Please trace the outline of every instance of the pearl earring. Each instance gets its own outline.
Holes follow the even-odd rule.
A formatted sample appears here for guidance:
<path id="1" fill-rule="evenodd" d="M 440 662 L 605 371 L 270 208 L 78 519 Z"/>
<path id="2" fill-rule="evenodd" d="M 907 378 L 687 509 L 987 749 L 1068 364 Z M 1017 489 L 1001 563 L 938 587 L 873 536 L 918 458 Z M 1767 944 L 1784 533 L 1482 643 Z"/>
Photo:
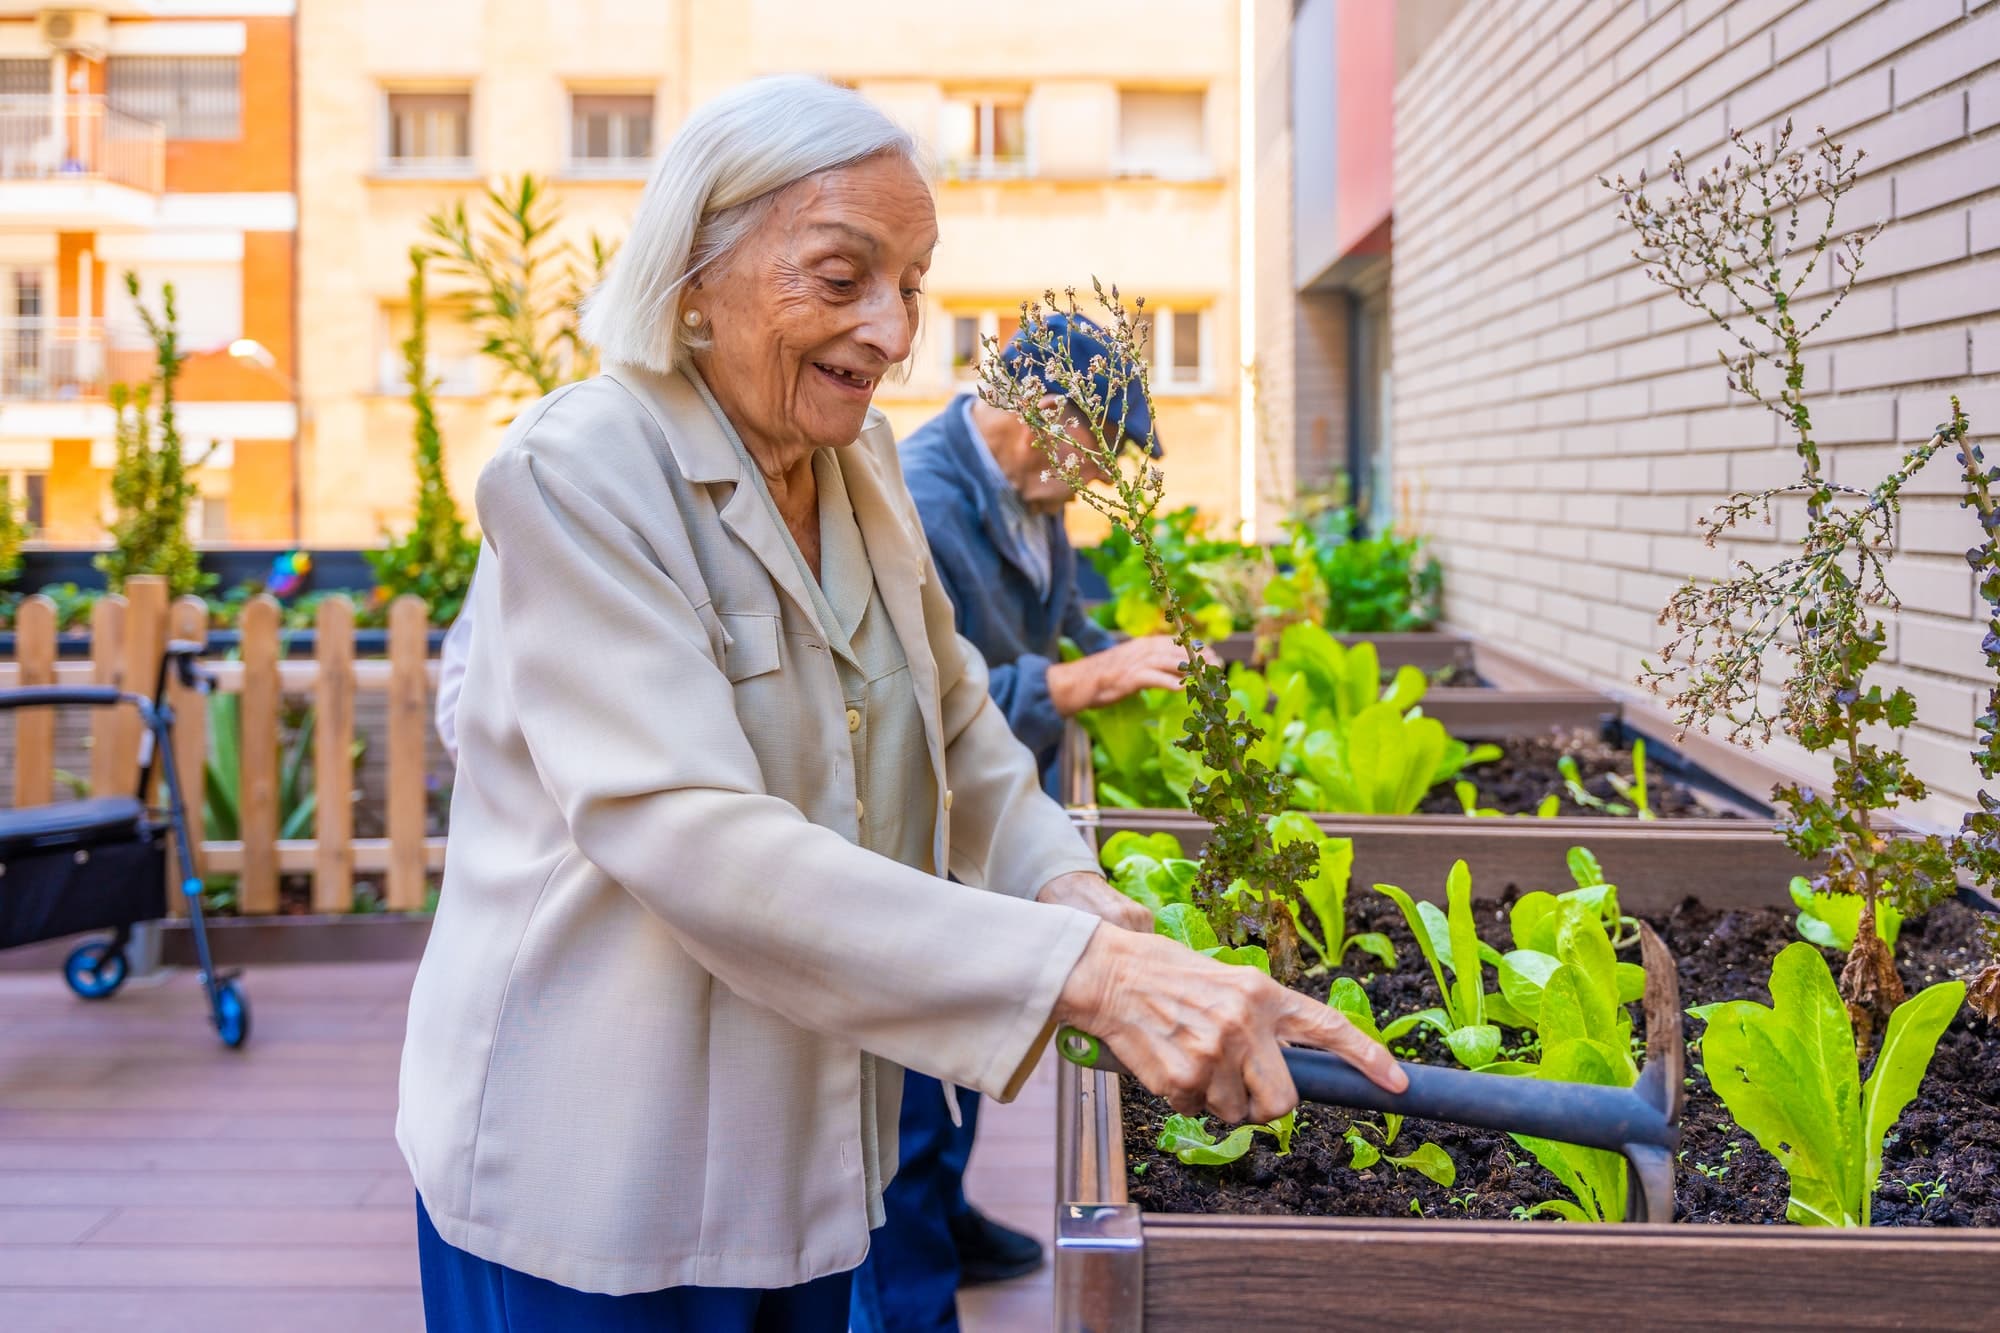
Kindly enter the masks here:
<path id="1" fill-rule="evenodd" d="M 703 317 L 700 311 L 695 309 L 689 309 L 683 314 L 684 323 L 690 328 L 700 327 Z"/>

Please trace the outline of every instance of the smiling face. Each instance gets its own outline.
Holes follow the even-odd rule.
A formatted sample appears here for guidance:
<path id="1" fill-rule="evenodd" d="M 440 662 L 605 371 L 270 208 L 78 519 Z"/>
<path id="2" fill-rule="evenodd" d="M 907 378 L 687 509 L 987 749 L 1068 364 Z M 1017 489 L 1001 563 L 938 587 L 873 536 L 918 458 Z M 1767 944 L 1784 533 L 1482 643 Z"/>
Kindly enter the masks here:
<path id="1" fill-rule="evenodd" d="M 777 193 L 764 216 L 731 254 L 690 288 L 681 308 L 699 310 L 711 345 L 694 353 L 695 364 L 746 443 L 759 453 L 802 458 L 814 448 L 850 444 L 858 435 L 881 375 L 909 355 L 917 329 L 922 285 L 937 238 L 936 212 L 928 186 L 915 166 L 900 155 L 882 155 L 797 182 Z"/>

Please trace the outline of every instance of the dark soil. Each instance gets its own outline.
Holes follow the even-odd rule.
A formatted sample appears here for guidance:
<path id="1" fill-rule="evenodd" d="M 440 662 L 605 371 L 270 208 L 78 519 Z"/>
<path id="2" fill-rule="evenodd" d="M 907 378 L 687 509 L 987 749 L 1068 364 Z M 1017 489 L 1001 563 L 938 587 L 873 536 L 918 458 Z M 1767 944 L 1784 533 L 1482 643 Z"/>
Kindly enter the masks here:
<path id="1" fill-rule="evenodd" d="M 1386 1217 L 1413 1215 L 1508 1220 L 1515 1208 L 1568 1196 L 1552 1175 L 1505 1135 L 1419 1120 L 1405 1121 L 1392 1152 L 1403 1156 L 1427 1140 L 1444 1148 L 1458 1174 L 1450 1189 L 1383 1162 L 1356 1173 L 1343 1136 L 1349 1125 L 1377 1119 L 1319 1105 L 1302 1107 L 1291 1154 L 1279 1157 L 1265 1135 L 1242 1160 L 1221 1168 L 1188 1167 L 1153 1147 L 1168 1107 L 1128 1083 L 1123 1117 L 1131 1199 L 1147 1211 Z M 1949 1027 L 1919 1093 L 1889 1137 L 1873 1218 L 1876 1225 L 2000 1226 L 2000 1032 L 1964 1007 Z M 1784 1219 L 1788 1182 L 1778 1163 L 1730 1120 L 1691 1051 L 1676 1190 L 1676 1220 L 1688 1222 L 1778 1223 Z M 1796 936 L 1789 910 L 1716 911 L 1689 899 L 1670 915 L 1650 919 L 1677 959 L 1683 1004 L 1744 998 L 1766 1002 L 1770 959 Z M 1386 974 L 1349 971 L 1366 987 L 1379 1020 L 1440 1003 L 1434 981 L 1393 905 L 1360 891 L 1348 903 L 1355 930 L 1385 930 L 1396 943 L 1400 967 Z M 1978 955 L 1978 912 L 1952 901 L 1904 925 L 1897 961 L 1910 991 L 1965 971 Z M 1486 900 L 1477 904 L 1482 937 L 1505 939 L 1505 904 Z M 1398 1053 L 1428 1063 L 1453 1063 L 1440 1044 L 1426 1036 Z M 1299 989 L 1323 997 L 1330 981 L 1308 977 Z M 1941 1181 L 1944 1190 L 1928 1203 L 1918 1200 Z M 1690 1017 L 1683 1028 L 1691 1040 L 1702 1026 Z"/>
<path id="2" fill-rule="evenodd" d="M 1566 754 L 1575 758 L 1584 789 L 1601 800 L 1629 806 L 1608 781 L 1613 773 L 1629 783 L 1634 775 L 1630 749 L 1609 743 L 1593 732 L 1578 731 L 1506 741 L 1501 759 L 1466 770 L 1461 777 L 1476 784 L 1480 808 L 1498 809 L 1504 814 L 1533 814 L 1544 797 L 1554 794 L 1561 798 L 1560 815 L 1607 816 L 1608 811 L 1579 803 L 1571 797 L 1557 763 Z M 1656 818 L 1732 817 L 1737 813 L 1704 804 L 1693 789 L 1663 769 L 1655 756 L 1649 756 L 1647 794 Z M 1462 814 L 1462 807 L 1451 782 L 1434 787 L 1417 807 L 1420 814 Z"/>

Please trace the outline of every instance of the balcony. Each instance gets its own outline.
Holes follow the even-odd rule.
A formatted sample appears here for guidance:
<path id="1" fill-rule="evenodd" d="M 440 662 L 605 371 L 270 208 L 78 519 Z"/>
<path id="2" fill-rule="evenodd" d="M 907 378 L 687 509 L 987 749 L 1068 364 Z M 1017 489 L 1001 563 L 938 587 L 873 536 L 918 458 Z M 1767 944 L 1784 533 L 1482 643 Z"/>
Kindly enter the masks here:
<path id="1" fill-rule="evenodd" d="M 145 225 L 153 218 L 164 181 L 164 128 L 110 107 L 98 96 L 0 98 L 0 181 L 7 183 L 6 225 L 90 229 Z"/>
<path id="2" fill-rule="evenodd" d="M 0 401 L 11 403 L 36 402 L 67 402 L 101 399 L 105 396 L 108 343 L 101 320 L 27 319 L 0 321 Z"/>

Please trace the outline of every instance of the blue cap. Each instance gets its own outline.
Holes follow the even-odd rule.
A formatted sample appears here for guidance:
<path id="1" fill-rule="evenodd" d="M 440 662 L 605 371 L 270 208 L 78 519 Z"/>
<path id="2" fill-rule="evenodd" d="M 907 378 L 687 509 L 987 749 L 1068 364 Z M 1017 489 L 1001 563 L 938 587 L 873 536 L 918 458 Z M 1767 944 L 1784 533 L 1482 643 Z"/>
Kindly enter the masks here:
<path id="1" fill-rule="evenodd" d="M 1155 438 L 1146 395 L 1132 388 L 1114 393 L 1108 374 L 1093 375 L 1093 389 L 1107 407 L 1107 423 L 1123 422 L 1123 441 L 1146 450 L 1151 458 L 1161 458 L 1163 451 Z M 1042 320 L 1051 335 L 1066 344 L 1069 363 L 1086 372 L 1095 359 L 1102 357 L 1108 365 L 1112 356 L 1100 327 L 1085 317 L 1051 313 Z M 1060 392 L 1041 355 L 1029 340 L 1028 330 L 1024 326 L 1001 351 L 1001 362 L 1016 382 L 1032 377 L 1040 380 L 1050 393 Z"/>

